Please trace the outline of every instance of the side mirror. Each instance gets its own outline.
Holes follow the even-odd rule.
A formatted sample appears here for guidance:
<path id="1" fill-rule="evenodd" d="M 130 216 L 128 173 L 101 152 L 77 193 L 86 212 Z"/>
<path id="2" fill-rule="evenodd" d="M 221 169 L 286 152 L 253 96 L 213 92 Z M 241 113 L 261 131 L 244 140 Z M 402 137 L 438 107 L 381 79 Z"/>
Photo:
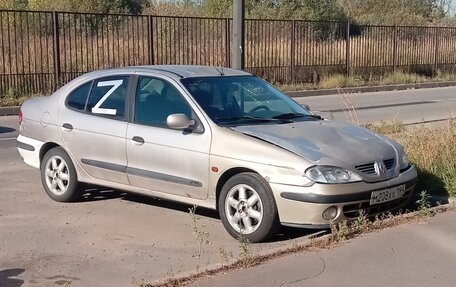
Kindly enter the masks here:
<path id="1" fill-rule="evenodd" d="M 301 104 L 302 107 L 309 111 L 310 111 L 310 106 L 306 104 Z"/>
<path id="2" fill-rule="evenodd" d="M 167 117 L 167 126 L 170 128 L 178 130 L 183 130 L 195 125 L 195 120 L 190 119 L 184 114 L 179 113 L 177 114 L 172 114 Z"/>

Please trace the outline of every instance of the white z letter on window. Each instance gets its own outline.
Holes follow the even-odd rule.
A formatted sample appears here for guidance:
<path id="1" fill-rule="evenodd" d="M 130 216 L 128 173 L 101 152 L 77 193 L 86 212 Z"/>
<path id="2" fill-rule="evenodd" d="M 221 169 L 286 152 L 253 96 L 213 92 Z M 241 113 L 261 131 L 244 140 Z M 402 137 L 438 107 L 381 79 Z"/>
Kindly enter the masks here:
<path id="1" fill-rule="evenodd" d="M 123 81 L 124 80 L 112 80 L 114 81 L 110 81 L 98 82 L 97 87 L 112 86 L 112 88 L 108 90 L 108 91 L 96 104 L 92 109 L 92 113 L 100 114 L 115 115 L 116 115 L 117 111 L 116 109 L 103 108 L 99 108 L 106 100 L 118 87 L 122 85 Z"/>

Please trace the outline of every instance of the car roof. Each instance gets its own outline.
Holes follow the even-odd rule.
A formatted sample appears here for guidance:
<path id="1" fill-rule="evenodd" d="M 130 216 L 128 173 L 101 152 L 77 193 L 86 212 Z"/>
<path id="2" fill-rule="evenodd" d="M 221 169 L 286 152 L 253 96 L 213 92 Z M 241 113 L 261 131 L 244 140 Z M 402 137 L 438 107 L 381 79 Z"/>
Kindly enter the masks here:
<path id="1" fill-rule="evenodd" d="M 210 66 L 188 65 L 148 65 L 144 66 L 136 66 L 117 68 L 107 69 L 95 71 L 85 75 L 96 76 L 106 76 L 112 73 L 121 73 L 148 72 L 165 73 L 169 76 L 182 79 L 183 78 L 202 77 L 225 76 L 240 76 L 253 75 L 244 71 L 230 68 Z"/>

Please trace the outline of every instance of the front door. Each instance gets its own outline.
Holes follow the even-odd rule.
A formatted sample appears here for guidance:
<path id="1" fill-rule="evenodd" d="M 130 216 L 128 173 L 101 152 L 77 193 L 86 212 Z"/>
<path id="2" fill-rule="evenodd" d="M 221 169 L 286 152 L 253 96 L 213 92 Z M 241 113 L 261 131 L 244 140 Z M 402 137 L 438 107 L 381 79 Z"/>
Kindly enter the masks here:
<path id="1" fill-rule="evenodd" d="M 128 165 L 127 172 L 131 185 L 149 190 L 198 199 L 206 199 L 208 195 L 209 153 L 211 138 L 210 129 L 203 130 L 202 125 L 191 106 L 183 95 L 184 91 L 177 85 L 169 81 L 156 77 L 138 76 L 135 98 L 134 118 L 127 128 L 127 149 Z M 175 113 L 183 113 L 196 120 L 199 126 L 198 130 L 187 131 L 169 129 L 166 124 L 167 116 Z"/>

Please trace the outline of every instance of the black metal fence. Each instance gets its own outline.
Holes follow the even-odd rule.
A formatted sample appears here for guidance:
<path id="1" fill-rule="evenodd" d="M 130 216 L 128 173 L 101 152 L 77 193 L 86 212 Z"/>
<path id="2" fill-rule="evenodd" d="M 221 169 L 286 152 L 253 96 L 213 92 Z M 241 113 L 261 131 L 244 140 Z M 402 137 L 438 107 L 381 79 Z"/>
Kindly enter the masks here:
<path id="1" fill-rule="evenodd" d="M 48 93 L 60 85 L 86 72 L 98 69 L 121 66 L 155 64 L 192 64 L 230 66 L 231 19 L 217 18 L 142 16 L 34 11 L 5 11 L 0 11 L 0 95 Z M 456 62 L 456 28 L 443 27 L 385 26 L 354 25 L 346 22 L 318 22 L 294 20 L 252 20 L 246 20 L 246 40 L 245 61 L 247 70 L 276 83 L 318 82 L 321 77 L 328 74 L 373 73 L 382 73 L 399 69 L 427 74 L 431 74 L 440 69 L 453 69 Z"/>

